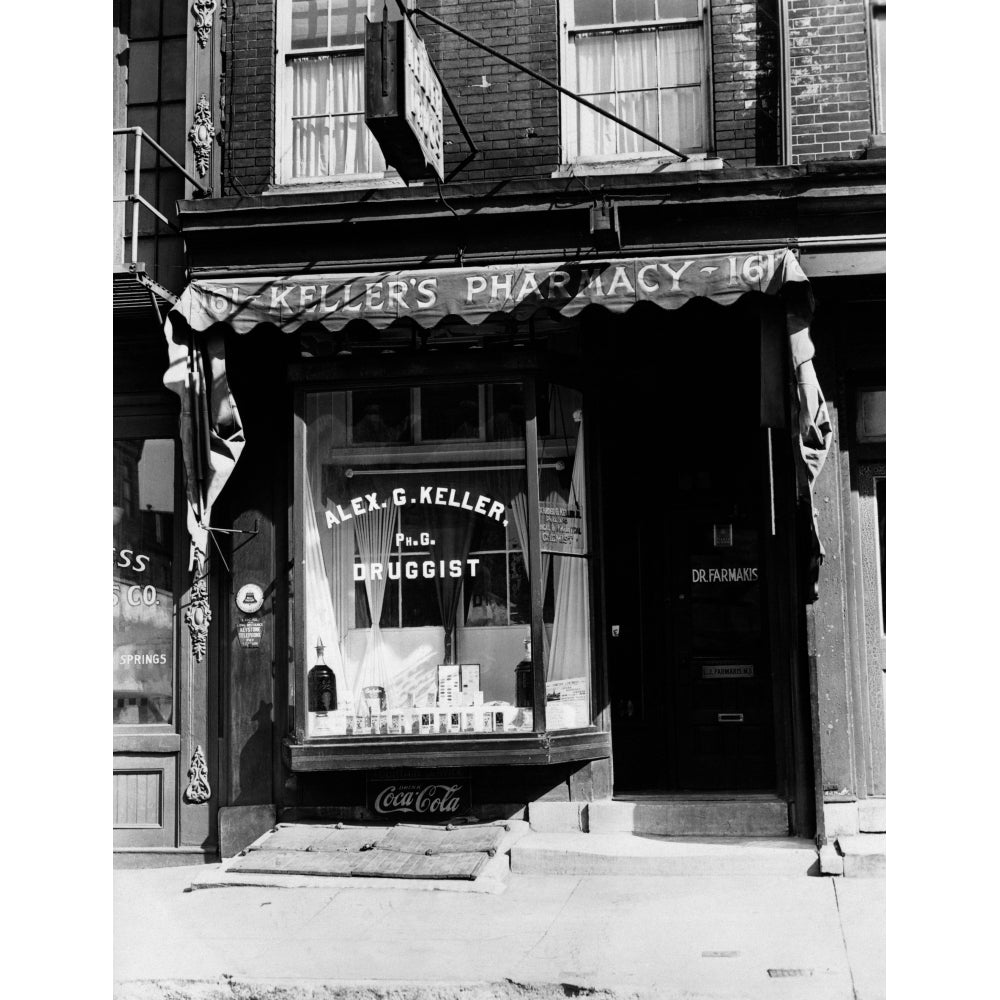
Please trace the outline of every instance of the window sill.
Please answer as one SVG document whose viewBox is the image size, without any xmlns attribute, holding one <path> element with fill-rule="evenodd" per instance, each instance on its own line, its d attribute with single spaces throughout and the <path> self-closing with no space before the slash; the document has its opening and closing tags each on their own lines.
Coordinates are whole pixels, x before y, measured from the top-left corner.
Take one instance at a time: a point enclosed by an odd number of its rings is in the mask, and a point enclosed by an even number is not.
<svg viewBox="0 0 1000 1000">
<path fill-rule="evenodd" d="M 317 772 L 339 770 L 369 770 L 390 767 L 476 767 L 518 765 L 548 765 L 580 760 L 610 758 L 610 734 L 589 728 L 545 733 L 499 734 L 459 734 L 437 738 L 432 736 L 356 737 L 328 740 L 296 741 L 290 738 L 283 741 L 283 759 L 293 772 Z"/>
<path fill-rule="evenodd" d="M 577 176 L 679 173 L 722 170 L 724 165 L 721 158 L 695 153 L 686 162 L 671 157 L 649 156 L 598 161 L 588 160 L 561 164 L 551 176 L 556 179 Z"/>
<path fill-rule="evenodd" d="M 262 196 L 275 195 L 303 192 L 332 192 L 403 188 L 407 186 L 398 175 L 371 174 L 367 175 L 352 175 L 341 179 L 331 178 L 307 179 L 271 184 L 262 191 Z M 414 181 L 408 186 L 413 187 L 423 186 L 421 181 Z"/>
<path fill-rule="evenodd" d="M 867 146 L 864 152 L 864 158 L 869 160 L 876 159 L 884 160 L 886 157 L 886 133 L 873 133 L 868 140 Z"/>
</svg>

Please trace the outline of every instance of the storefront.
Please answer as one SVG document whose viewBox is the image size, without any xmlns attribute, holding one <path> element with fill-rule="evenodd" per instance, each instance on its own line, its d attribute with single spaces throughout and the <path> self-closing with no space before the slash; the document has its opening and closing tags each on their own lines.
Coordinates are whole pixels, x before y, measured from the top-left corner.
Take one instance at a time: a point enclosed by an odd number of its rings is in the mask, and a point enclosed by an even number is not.
<svg viewBox="0 0 1000 1000">
<path fill-rule="evenodd" d="M 222 795 L 227 806 L 274 804 L 278 810 L 356 817 L 508 813 L 540 798 L 593 800 L 634 793 L 757 795 L 791 806 L 788 828 L 805 832 L 812 798 L 807 682 L 802 669 L 802 609 L 811 596 L 820 549 L 811 514 L 811 488 L 829 446 L 830 427 L 812 363 L 809 286 L 792 250 L 709 256 L 653 257 L 413 270 L 197 279 L 168 317 L 169 385 L 180 395 L 195 595 L 185 619 L 191 649 L 219 662 Z"/>
</svg>

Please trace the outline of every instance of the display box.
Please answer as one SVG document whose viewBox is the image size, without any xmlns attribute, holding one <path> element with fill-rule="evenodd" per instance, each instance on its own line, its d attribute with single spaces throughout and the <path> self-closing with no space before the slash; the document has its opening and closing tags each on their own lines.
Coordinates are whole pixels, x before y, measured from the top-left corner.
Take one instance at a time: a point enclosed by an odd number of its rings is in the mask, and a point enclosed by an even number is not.
<svg viewBox="0 0 1000 1000">
<path fill-rule="evenodd" d="M 549 730 L 586 727 L 589 723 L 589 704 L 587 680 L 584 676 L 546 682 L 546 725 Z"/>
<path fill-rule="evenodd" d="M 345 713 L 340 711 L 332 711 L 323 713 L 309 713 L 310 731 L 311 736 L 342 736 L 348 734 L 347 718 Z"/>
<path fill-rule="evenodd" d="M 442 708 L 449 708 L 459 704 L 460 684 L 460 666 L 456 664 L 442 664 L 437 667 L 438 676 L 437 693 L 437 707 Z"/>
<path fill-rule="evenodd" d="M 475 704 L 472 700 L 474 693 L 480 690 L 481 685 L 480 681 L 481 671 L 480 664 L 476 663 L 460 664 L 460 684 L 463 697 L 463 704 L 468 705 Z"/>
</svg>

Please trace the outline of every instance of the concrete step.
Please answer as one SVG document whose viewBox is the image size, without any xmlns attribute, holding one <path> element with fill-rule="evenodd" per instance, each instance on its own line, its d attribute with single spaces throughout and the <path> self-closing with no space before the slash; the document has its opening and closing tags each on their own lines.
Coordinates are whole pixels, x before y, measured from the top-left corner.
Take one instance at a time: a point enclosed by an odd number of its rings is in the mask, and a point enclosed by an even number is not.
<svg viewBox="0 0 1000 1000">
<path fill-rule="evenodd" d="M 547 833 L 586 831 L 592 834 L 619 833 L 668 837 L 787 837 L 789 830 L 787 802 L 772 796 L 718 796 L 684 797 L 651 796 L 588 802 L 534 802 L 529 805 L 528 817 L 533 831 Z"/>
<path fill-rule="evenodd" d="M 841 836 L 836 839 L 837 850 L 842 858 L 844 877 L 884 877 L 886 873 L 885 855 L 886 851 L 886 840 L 884 834 L 861 834 L 856 836 Z"/>
<path fill-rule="evenodd" d="M 727 876 L 780 875 L 798 876 L 818 873 L 817 852 L 812 841 L 789 838 L 687 837 L 666 837 L 620 833 L 533 833 L 514 844 L 510 854 L 511 870 L 514 874 L 667 876 L 674 875 L 723 875 Z"/>
</svg>

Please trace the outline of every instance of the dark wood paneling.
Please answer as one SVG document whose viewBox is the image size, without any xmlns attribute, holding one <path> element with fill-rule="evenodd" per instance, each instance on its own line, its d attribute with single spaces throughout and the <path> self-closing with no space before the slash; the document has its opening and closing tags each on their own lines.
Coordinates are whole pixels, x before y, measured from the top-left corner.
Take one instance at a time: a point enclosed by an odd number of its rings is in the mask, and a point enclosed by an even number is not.
<svg viewBox="0 0 1000 1000">
<path fill-rule="evenodd" d="M 831 448 L 814 490 L 819 532 L 826 554 L 820 573 L 819 597 L 812 609 L 814 629 L 809 654 L 816 657 L 817 671 L 815 697 L 818 715 L 814 728 L 820 751 L 820 785 L 824 795 L 841 798 L 855 796 L 854 722 L 850 693 L 851 654 L 848 621 L 847 588 L 844 541 L 844 507 L 843 484 L 849 480 L 848 457 L 841 449 L 842 431 L 839 410 L 834 399 L 828 399 L 828 409 L 834 430 Z M 817 353 L 816 364 L 820 385 L 836 386 L 835 356 L 832 336 L 823 336 L 830 328 L 818 322 L 813 330 L 817 341 L 828 348 Z"/>
<path fill-rule="evenodd" d="M 176 755 L 170 754 L 117 754 L 113 754 L 114 811 L 114 847 L 172 847 L 175 842 Z"/>
<path fill-rule="evenodd" d="M 228 550 L 229 573 L 216 562 L 217 571 L 224 573 L 221 589 L 223 602 L 218 622 L 228 670 L 224 685 L 227 693 L 228 805 L 256 805 L 274 802 L 274 791 L 276 615 L 285 613 L 279 593 L 274 520 L 287 514 L 275 507 L 276 496 L 282 494 L 288 455 L 284 344 L 269 331 L 260 328 L 242 338 L 229 331 L 226 342 L 228 378 L 243 421 L 247 444 L 236 468 L 219 500 L 216 525 L 235 533 L 217 537 L 224 552 Z M 242 615 L 234 605 L 235 593 L 246 583 L 257 583 L 265 593 L 264 604 L 257 616 L 264 624 L 259 646 L 244 648 L 237 639 L 237 624 Z"/>
<path fill-rule="evenodd" d="M 610 737 L 605 733 L 587 731 L 562 734 L 529 734 L 498 738 L 466 737 L 459 735 L 440 740 L 426 737 L 385 739 L 360 737 L 320 743 L 297 743 L 289 739 L 283 742 L 283 757 L 292 771 L 369 770 L 379 767 L 435 768 L 450 767 L 479 768 L 506 764 L 543 765 L 609 757 L 610 753 Z"/>
<path fill-rule="evenodd" d="M 121 733 L 116 726 L 113 738 L 113 749 L 115 753 L 131 752 L 136 753 L 176 753 L 180 747 L 180 736 L 176 733 L 169 732 L 157 733 Z"/>
</svg>

